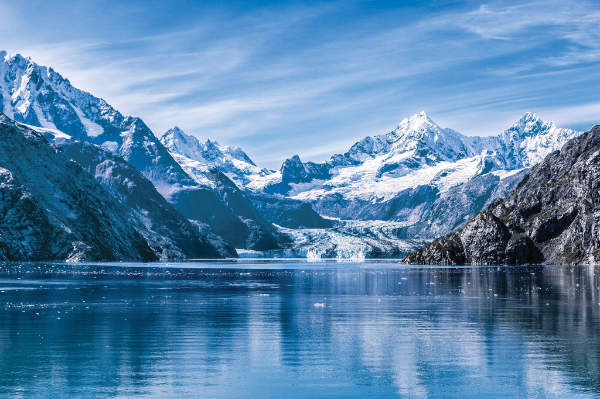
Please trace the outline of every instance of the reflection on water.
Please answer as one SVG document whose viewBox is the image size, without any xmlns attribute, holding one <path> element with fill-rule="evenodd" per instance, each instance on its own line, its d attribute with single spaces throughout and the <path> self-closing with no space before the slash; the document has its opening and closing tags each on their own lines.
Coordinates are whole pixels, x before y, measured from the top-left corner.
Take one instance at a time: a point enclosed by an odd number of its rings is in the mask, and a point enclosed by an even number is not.
<svg viewBox="0 0 600 399">
<path fill-rule="evenodd" d="M 382 264 L 285 264 L 209 264 L 164 268 L 139 266 L 11 264 L 0 267 L 0 372 L 0 397 L 82 397 L 327 398 L 385 398 L 389 397 L 432 398 L 536 397 L 541 398 L 598 397 L 600 393 L 600 269 L 590 267 L 452 268 L 419 268 Z"/>
</svg>

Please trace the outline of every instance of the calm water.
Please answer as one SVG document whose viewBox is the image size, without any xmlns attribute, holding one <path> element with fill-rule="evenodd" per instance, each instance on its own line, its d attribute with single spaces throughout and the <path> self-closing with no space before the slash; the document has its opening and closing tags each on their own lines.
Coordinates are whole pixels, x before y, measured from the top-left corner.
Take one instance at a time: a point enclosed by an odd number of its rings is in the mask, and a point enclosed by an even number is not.
<svg viewBox="0 0 600 399">
<path fill-rule="evenodd" d="M 247 263 L 172 264 L 162 267 L 144 265 L 4 265 L 0 267 L 0 397 L 12 397 L 341 398 L 583 398 L 600 397 L 600 268 L 586 267 L 455 268 L 407 267 L 385 263 Z"/>
</svg>

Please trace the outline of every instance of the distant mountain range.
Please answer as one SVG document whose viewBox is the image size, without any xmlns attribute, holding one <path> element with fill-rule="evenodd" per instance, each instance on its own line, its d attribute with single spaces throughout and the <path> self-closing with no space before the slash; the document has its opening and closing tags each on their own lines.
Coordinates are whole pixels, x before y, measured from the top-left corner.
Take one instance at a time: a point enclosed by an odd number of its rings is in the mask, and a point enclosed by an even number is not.
<svg viewBox="0 0 600 399">
<path fill-rule="evenodd" d="M 265 195 L 274 195 L 311 204 L 320 215 L 332 218 L 348 220 L 382 220 L 399 222 L 397 229 L 398 238 L 413 238 L 432 239 L 455 229 L 495 199 L 505 196 L 520 180 L 527 169 L 581 133 L 570 129 L 559 128 L 531 113 L 526 113 L 508 129 L 496 136 L 488 137 L 465 136 L 453 130 L 440 127 L 424 111 L 402 121 L 397 128 L 387 134 L 366 137 L 353 145 L 346 153 L 333 155 L 329 161 L 321 163 L 304 162 L 296 155 L 286 160 L 278 171 L 258 167 L 241 149 L 221 146 L 209 140 L 204 143 L 174 127 L 162 136 L 161 141 L 190 175 L 209 167 L 216 167 L 247 191 Z"/>
<path fill-rule="evenodd" d="M 141 119 L 123 115 L 103 100 L 76 88 L 51 68 L 40 66 L 29 59 L 0 52 L 0 105 L 2 129 L 37 139 L 28 141 L 33 155 L 39 146 L 54 151 L 57 165 L 76 164 L 81 173 L 95 181 L 95 186 L 107 198 L 94 208 L 98 212 L 119 209 L 120 221 L 105 222 L 128 230 L 100 235 L 110 241 L 114 235 L 131 237 L 121 249 L 104 246 L 87 241 L 98 234 L 83 235 L 87 225 L 78 226 L 82 234 L 68 237 L 49 254 L 36 249 L 7 251 L 4 259 L 177 259 L 195 257 L 235 256 L 236 252 L 253 256 L 296 256 L 353 258 L 372 257 L 400 257 L 431 240 L 456 229 L 495 199 L 505 197 L 518 183 L 527 170 L 580 133 L 540 120 L 535 114 L 527 113 L 511 127 L 494 137 L 471 137 L 439 126 L 423 112 L 404 119 L 391 133 L 363 138 L 342 154 L 334 154 L 326 163 L 302 162 L 298 155 L 285 160 L 278 172 L 257 166 L 241 148 L 220 145 L 214 139 L 203 142 L 175 127 L 158 138 Z M 3 155 L 0 159 L 7 180 L 24 182 L 20 187 L 31 193 L 36 182 L 27 180 L 25 171 Z M 67 210 L 57 198 L 52 217 L 71 230 Z M 19 235 L 6 224 L 7 232 L 0 235 L 0 244 L 9 246 Z M 90 217 L 92 210 L 71 204 L 69 209 Z M 46 176 L 38 168 L 44 168 L 44 164 L 32 163 L 30 173 Z M 49 193 L 39 192 L 44 201 L 54 201 Z M 57 174 L 62 166 L 53 169 Z"/>
</svg>

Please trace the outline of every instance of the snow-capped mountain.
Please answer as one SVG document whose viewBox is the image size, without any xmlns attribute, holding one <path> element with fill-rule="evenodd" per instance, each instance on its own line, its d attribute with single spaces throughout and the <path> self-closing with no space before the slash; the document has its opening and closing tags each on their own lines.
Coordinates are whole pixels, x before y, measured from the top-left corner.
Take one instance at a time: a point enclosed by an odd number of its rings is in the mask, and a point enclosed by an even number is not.
<svg viewBox="0 0 600 399">
<path fill-rule="evenodd" d="M 225 174 L 241 188 L 248 188 L 255 184 L 266 184 L 270 181 L 276 181 L 280 173 L 264 168 L 257 167 L 247 154 L 241 149 L 237 147 L 223 146 L 212 140 L 201 142 L 195 137 L 184 133 L 180 128 L 174 127 L 163 134 L 161 141 L 187 173 L 195 179 L 198 183 L 203 184 L 209 175 L 217 171 Z M 283 197 L 283 196 L 247 190 L 246 196 L 251 200 L 256 210 L 270 222 L 285 228 L 327 228 L 335 225 L 329 220 L 325 219 L 316 213 L 308 203 Z"/>
<path fill-rule="evenodd" d="M 278 248 L 280 239 L 276 229 L 260 216 L 251 203 L 235 185 L 231 186 L 223 173 L 205 173 L 201 180 L 198 174 L 193 177 L 187 174 L 160 141 L 140 118 L 124 116 L 105 101 L 78 89 L 51 68 L 38 65 L 28 58 L 19 55 L 9 56 L 4 52 L 0 52 L 0 110 L 15 120 L 40 129 L 50 137 L 62 142 L 74 139 L 91 142 L 121 157 L 148 178 L 160 193 L 190 220 L 210 225 L 215 231 L 219 230 L 228 242 L 240 248 L 263 249 Z"/>
<path fill-rule="evenodd" d="M 209 241 L 224 254 L 233 246 L 245 249 L 339 256 L 384 256 L 394 256 L 411 249 L 412 244 L 437 237 L 458 227 L 493 200 L 504 196 L 520 181 L 525 171 L 580 132 L 559 128 L 529 112 L 505 132 L 493 137 L 470 137 L 440 126 L 423 111 L 403 120 L 396 128 L 385 134 L 367 137 L 357 142 L 346 153 L 333 155 L 327 162 L 302 162 L 298 154 L 286 160 L 278 171 L 261 168 L 240 148 L 221 145 L 212 139 L 203 142 L 174 126 L 159 139 L 141 119 L 122 115 L 105 101 L 78 89 L 51 68 L 41 66 L 19 55 L 11 57 L 0 51 L 0 110 L 25 126 L 33 127 L 79 164 L 110 192 L 120 201 L 129 204 L 139 219 L 149 211 L 168 214 L 158 200 L 152 199 L 152 209 L 141 199 L 140 190 L 119 192 L 134 176 L 128 166 L 140 173 L 136 184 L 148 188 L 143 179 L 149 180 L 157 191 L 180 213 L 195 224 Z M 159 223 L 144 236 L 159 248 L 161 231 L 168 233 L 175 225 Z M 171 255 L 185 246 L 185 239 L 178 244 L 173 241 Z M 81 146 L 77 141 L 90 142 L 92 147 Z M 79 152 L 87 154 L 88 158 L 80 158 Z M 223 244 L 218 236 L 223 237 L 228 244 Z"/>
<path fill-rule="evenodd" d="M 531 113 L 527 113 L 503 133 L 490 137 L 465 136 L 453 130 L 440 127 L 423 111 L 402 121 L 397 128 L 387 134 L 366 137 L 352 146 L 346 153 L 333 155 L 328 162 L 320 163 L 303 163 L 296 155 L 283 163 L 278 182 L 262 186 L 263 192 L 276 192 L 291 198 L 310 202 L 321 215 L 345 219 L 392 220 L 408 223 L 403 236 L 408 238 L 419 237 L 434 238 L 458 227 L 495 198 L 502 197 L 518 183 L 523 174 L 523 169 L 533 166 L 551 152 L 560 149 L 565 142 L 581 133 L 570 129 L 559 128 Z"/>
<path fill-rule="evenodd" d="M 503 167 L 508 170 L 513 169 L 528 168 L 541 162 L 548 155 L 552 152 L 560 149 L 566 142 L 583 133 L 568 129 L 556 127 L 554 123 L 543 121 L 535 114 L 528 112 L 509 128 L 495 138 L 498 144 L 495 150 L 503 158 Z"/>
<path fill-rule="evenodd" d="M 520 264 L 567 264 L 578 265 L 587 264 L 596 265 L 600 260 L 600 252 L 597 232 L 600 227 L 600 198 L 598 187 L 600 176 L 600 126 L 595 126 L 589 131 L 567 142 L 562 149 L 549 155 L 540 163 L 530 169 L 516 189 L 503 199 L 495 202 L 484 211 L 479 213 L 458 230 L 440 238 L 428 246 L 409 255 L 403 262 L 418 264 L 473 264 L 477 265 Z"/>
<path fill-rule="evenodd" d="M 98 143 L 118 138 L 122 130 L 121 126 L 125 119 L 122 115 L 103 100 L 75 88 L 69 82 L 51 68 L 37 65 L 30 59 L 20 55 L 10 56 L 4 51 L 0 51 L 0 92 L 2 112 L 12 119 L 31 125 L 60 131 L 77 138 L 91 138 Z"/>
<path fill-rule="evenodd" d="M 245 188 L 264 193 L 273 193 L 309 203 L 322 215 L 341 219 L 384 220 L 400 221 L 406 224 L 401 237 L 407 238 L 420 237 L 433 238 L 455 229 L 493 200 L 504 196 L 518 183 L 525 170 L 541 161 L 548 154 L 561 148 L 564 143 L 581 133 L 570 129 L 558 128 L 552 123 L 543 121 L 534 113 L 526 113 L 508 129 L 496 136 L 487 137 L 465 136 L 451 129 L 442 128 L 423 111 L 404 120 L 390 133 L 367 137 L 357 142 L 346 153 L 333 155 L 329 161 L 321 163 L 302 162 L 297 155 L 285 161 L 279 171 L 269 175 L 269 181 L 259 177 L 247 184 Z"/>
<path fill-rule="evenodd" d="M 474 176 L 494 171 L 513 170 L 532 166 L 552 151 L 558 149 L 570 138 L 579 133 L 572 130 L 557 128 L 554 124 L 541 121 L 535 114 L 527 113 L 509 129 L 496 137 L 475 137 L 465 136 L 450 129 L 441 128 L 424 111 L 403 120 L 396 129 L 386 134 L 367 137 L 356 143 L 345 153 L 333 155 L 329 161 L 319 164 L 301 162 L 298 155 L 284 161 L 278 183 L 262 187 L 266 191 L 275 191 L 298 199 L 316 201 L 324 197 L 336 195 L 346 200 L 357 198 L 379 203 L 392 199 L 400 192 L 407 189 L 414 189 L 425 184 L 435 185 L 441 193 L 464 182 Z"/>
<path fill-rule="evenodd" d="M 0 110 L 13 120 L 37 127 L 45 128 L 48 133 L 56 132 L 64 139 L 70 138 L 88 141 L 98 145 L 119 155 L 132 164 L 154 183 L 161 194 L 168 196 L 171 189 L 177 189 L 177 186 L 195 186 L 194 180 L 187 176 L 141 119 L 124 116 L 103 100 L 74 87 L 65 79 L 51 68 L 38 65 L 30 59 L 17 55 L 10 57 L 4 52 L 0 52 Z"/>
<path fill-rule="evenodd" d="M 209 139 L 204 142 L 193 136 L 184 133 L 179 127 L 175 126 L 164 133 L 159 139 L 189 174 L 202 180 L 202 172 L 211 168 L 217 168 L 235 182 L 240 187 L 245 187 L 253 182 L 262 181 L 266 184 L 271 179 L 276 178 L 275 171 L 264 168 L 259 168 L 241 148 L 221 145 L 217 142 Z"/>
</svg>

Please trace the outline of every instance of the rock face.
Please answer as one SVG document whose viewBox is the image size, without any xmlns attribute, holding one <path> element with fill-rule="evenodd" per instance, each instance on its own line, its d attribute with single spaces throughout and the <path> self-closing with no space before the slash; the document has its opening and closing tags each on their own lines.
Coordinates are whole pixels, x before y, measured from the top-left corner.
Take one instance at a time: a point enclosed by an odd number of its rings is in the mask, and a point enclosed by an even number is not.
<svg viewBox="0 0 600 399">
<path fill-rule="evenodd" d="M 138 260 L 147 261 L 160 259 L 161 255 L 139 230 L 146 230 L 131 213 L 129 208 L 119 202 L 89 174 L 79 165 L 58 151 L 36 132 L 18 125 L 0 113 L 0 211 L 3 215 L 0 222 L 0 260 L 51 260 L 60 259 L 73 261 L 80 260 Z M 218 256 L 216 249 L 211 246 L 206 246 L 206 256 Z"/>
<path fill-rule="evenodd" d="M 600 241 L 598 234 L 600 227 L 600 125 L 588 132 L 567 142 L 560 151 L 553 152 L 527 173 L 520 183 L 505 199 L 496 201 L 457 231 L 439 239 L 428 246 L 411 254 L 403 260 L 407 263 L 436 264 L 525 264 L 529 263 L 594 264 L 600 262 Z"/>
<path fill-rule="evenodd" d="M 283 234 L 279 233 L 256 209 L 248 197 L 233 182 L 217 169 L 212 169 L 203 172 L 202 177 L 208 179 L 211 183 L 210 190 L 206 189 L 179 190 L 171 196 L 171 200 L 180 211 L 190 219 L 203 222 L 209 224 L 215 232 L 237 248 L 242 248 L 256 250 L 264 250 L 277 249 L 287 242 L 288 238 Z M 212 200 L 215 193 L 218 195 L 219 201 Z"/>
<path fill-rule="evenodd" d="M 235 249 L 214 233 L 206 226 L 201 234 L 200 230 L 180 213 L 160 195 L 150 181 L 145 178 L 137 169 L 121 158 L 93 144 L 77 141 L 67 141 L 57 145 L 64 155 L 78 163 L 131 212 L 133 218 L 138 219 L 143 227 L 138 230 L 145 237 L 149 244 L 162 260 L 213 257 L 236 257 Z"/>
<path fill-rule="evenodd" d="M 335 225 L 334 221 L 323 217 L 316 212 L 309 203 L 275 195 L 269 195 L 262 193 L 247 193 L 249 197 L 257 210 L 270 222 L 283 227 L 293 229 L 329 228 Z"/>
</svg>

